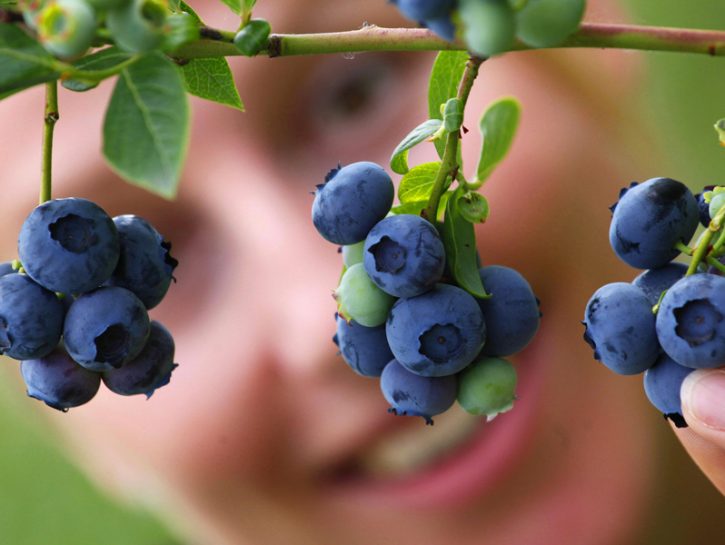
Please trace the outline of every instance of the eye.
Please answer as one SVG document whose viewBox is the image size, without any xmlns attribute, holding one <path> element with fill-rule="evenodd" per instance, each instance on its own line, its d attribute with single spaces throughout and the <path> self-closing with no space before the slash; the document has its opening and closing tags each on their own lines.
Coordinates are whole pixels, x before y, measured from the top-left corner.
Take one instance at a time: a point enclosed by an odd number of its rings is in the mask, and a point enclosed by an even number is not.
<svg viewBox="0 0 725 545">
<path fill-rule="evenodd" d="M 300 151 L 320 153 L 342 161 L 359 160 L 361 153 L 370 157 L 388 153 L 397 143 L 398 133 L 391 128 L 413 123 L 415 119 L 424 117 L 426 112 L 417 110 L 413 105 L 425 104 L 425 101 L 411 100 L 405 89 L 416 89 L 413 72 L 417 71 L 424 78 L 425 72 L 420 61 L 409 56 L 401 55 L 367 53 L 348 58 L 338 56 L 325 58 L 311 70 L 303 86 L 302 99 L 297 108 L 303 117 L 298 140 L 302 147 Z"/>
</svg>

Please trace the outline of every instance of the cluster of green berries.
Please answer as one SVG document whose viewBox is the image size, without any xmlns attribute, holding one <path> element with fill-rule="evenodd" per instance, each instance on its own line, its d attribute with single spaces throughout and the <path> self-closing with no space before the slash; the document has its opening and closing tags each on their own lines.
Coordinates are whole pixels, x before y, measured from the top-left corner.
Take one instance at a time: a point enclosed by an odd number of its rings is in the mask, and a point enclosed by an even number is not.
<svg viewBox="0 0 725 545">
<path fill-rule="evenodd" d="M 172 11 L 168 0 L 20 0 L 19 4 L 26 24 L 37 32 L 38 38 L 45 48 L 54 55 L 61 58 L 73 58 L 82 55 L 93 45 L 99 28 L 104 25 L 116 45 L 123 50 L 132 53 L 139 53 L 161 48 L 171 39 L 174 33 L 190 25 L 190 14 Z"/>
<path fill-rule="evenodd" d="M 173 338 L 163 325 L 149 319 L 148 310 L 159 304 L 166 295 L 178 263 L 170 254 L 170 244 L 142 217 L 127 215 L 110 218 L 99 206 L 85 199 L 69 198 L 48 201 L 35 208 L 23 223 L 18 240 L 19 261 L 0 265 L 0 353 L 21 361 L 20 368 L 29 395 L 56 409 L 65 410 L 85 403 L 94 397 L 102 380 L 110 390 L 121 395 L 146 394 L 148 398 L 158 388 L 167 384 L 175 367 Z"/>
<path fill-rule="evenodd" d="M 725 192 L 718 188 L 695 197 L 683 183 L 667 178 L 655 178 L 622 190 L 618 202 L 613 206 L 609 237 L 611 245 L 617 256 L 632 267 L 645 270 L 630 283 L 618 282 L 605 285 L 596 291 L 587 304 L 584 317 L 585 339 L 594 350 L 594 357 L 617 374 L 632 375 L 644 372 L 644 388 L 649 401 L 678 427 L 686 426 L 681 407 L 680 390 L 685 377 L 696 369 L 725 366 L 725 270 L 720 261 L 725 253 L 725 236 L 722 225 L 725 214 Z M 686 245 L 695 233 L 699 221 L 707 228 L 704 261 L 694 268 L 673 261 L 684 250 L 689 254 L 693 253 Z"/>
<path fill-rule="evenodd" d="M 404 16 L 423 25 L 445 40 L 452 41 L 458 36 L 463 40 L 470 51 L 480 56 L 489 56 L 509 50 L 513 47 L 517 38 L 530 47 L 552 47 L 560 44 L 578 28 L 585 10 L 585 0 L 392 0 Z"/>
<path fill-rule="evenodd" d="M 499 266 L 482 267 L 478 273 L 489 292 L 489 298 L 478 299 L 457 285 L 451 276 L 438 226 L 417 215 L 409 214 L 391 214 L 394 192 L 392 180 L 381 166 L 369 162 L 358 162 L 332 171 L 317 189 L 312 209 L 312 220 L 319 233 L 328 241 L 341 245 L 344 263 L 343 274 L 334 295 L 338 305 L 335 341 L 344 360 L 361 376 L 380 377 L 382 392 L 395 414 L 423 417 L 430 424 L 432 417 L 445 411 L 457 400 L 466 411 L 491 418 L 513 407 L 517 374 L 512 365 L 501 357 L 519 352 L 529 343 L 538 329 L 540 317 L 538 302 L 526 280 L 515 270 Z"/>
</svg>

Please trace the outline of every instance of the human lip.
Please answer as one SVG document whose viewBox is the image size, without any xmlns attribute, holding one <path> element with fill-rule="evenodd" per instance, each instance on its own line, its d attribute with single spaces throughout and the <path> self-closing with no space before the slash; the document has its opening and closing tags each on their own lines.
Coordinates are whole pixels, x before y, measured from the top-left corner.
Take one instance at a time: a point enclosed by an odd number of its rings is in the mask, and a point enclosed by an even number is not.
<svg viewBox="0 0 725 545">
<path fill-rule="evenodd" d="M 357 454 L 349 456 L 326 481 L 332 501 L 358 504 L 371 502 L 376 506 L 393 505 L 399 508 L 433 508 L 454 507 L 471 501 L 489 492 L 518 465 L 534 437 L 535 413 L 540 403 L 543 380 L 541 358 L 537 358 L 538 348 L 532 346 L 518 358 L 516 366 L 519 376 L 517 391 L 518 398 L 512 411 L 498 416 L 494 421 L 487 423 L 480 417 L 471 417 L 455 406 L 448 412 L 454 414 L 435 417 L 436 425 L 432 428 L 424 426 L 422 421 L 407 422 L 403 432 L 400 428 L 384 431 L 359 448 Z"/>
</svg>

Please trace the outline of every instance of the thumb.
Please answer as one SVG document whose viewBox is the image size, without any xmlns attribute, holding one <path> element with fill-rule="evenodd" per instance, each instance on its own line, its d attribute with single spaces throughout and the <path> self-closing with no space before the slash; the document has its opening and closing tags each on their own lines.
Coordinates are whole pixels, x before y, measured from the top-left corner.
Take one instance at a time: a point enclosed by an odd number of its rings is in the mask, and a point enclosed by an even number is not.
<svg viewBox="0 0 725 545">
<path fill-rule="evenodd" d="M 683 415 L 690 428 L 675 431 L 686 449 L 698 465 L 721 492 L 725 493 L 725 369 L 703 369 L 689 374 L 682 384 L 681 393 Z"/>
</svg>

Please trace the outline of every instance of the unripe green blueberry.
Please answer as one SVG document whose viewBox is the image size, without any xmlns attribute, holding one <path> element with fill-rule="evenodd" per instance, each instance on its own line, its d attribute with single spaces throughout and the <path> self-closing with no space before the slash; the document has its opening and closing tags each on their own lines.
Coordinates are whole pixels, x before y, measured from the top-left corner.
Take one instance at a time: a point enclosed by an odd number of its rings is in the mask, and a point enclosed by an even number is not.
<svg viewBox="0 0 725 545">
<path fill-rule="evenodd" d="M 240 52 L 247 56 L 253 56 L 257 54 L 266 47 L 271 29 L 270 24 L 265 20 L 259 19 L 255 19 L 248 22 L 236 35 L 234 39 L 234 44 Z"/>
<path fill-rule="evenodd" d="M 84 0 L 96 10 L 105 10 L 109 9 L 118 8 L 129 4 L 132 0 Z"/>
<path fill-rule="evenodd" d="M 499 358 L 487 357 L 474 362 L 463 370 L 459 376 L 458 402 L 464 410 L 475 415 L 486 415 L 489 421 L 499 414 L 506 412 L 513 407 L 517 377 L 514 367 L 506 360 Z"/>
<path fill-rule="evenodd" d="M 375 327 L 385 323 L 390 309 L 395 301 L 394 297 L 384 292 L 374 284 L 367 274 L 362 263 L 358 263 L 349 268 L 344 274 L 334 295 L 338 303 L 338 313 L 347 320 L 352 320 L 366 327 Z"/>
<path fill-rule="evenodd" d="M 135 53 L 146 52 L 160 47 L 164 39 L 165 31 L 165 24 L 170 12 L 167 0 L 132 0 L 128 3 L 113 9 L 109 9 L 107 16 L 107 25 L 116 44 L 123 50 Z"/>
<path fill-rule="evenodd" d="M 459 6 L 459 16 L 464 28 L 464 40 L 469 50 L 475 54 L 486 57 L 509 50 L 515 41 L 516 20 L 514 12 L 507 0 L 461 0 Z"/>
<path fill-rule="evenodd" d="M 39 39 L 46 49 L 58 57 L 74 57 L 82 54 L 89 48 L 94 38 L 97 25 L 93 9 L 83 0 L 56 0 L 47 4 L 37 16 L 37 30 Z"/>
<path fill-rule="evenodd" d="M 709 207 L 709 212 L 710 218 L 714 218 L 717 213 L 725 204 L 725 191 L 721 191 L 713 194 L 710 200 Z"/>
<path fill-rule="evenodd" d="M 342 250 L 343 262 L 345 267 L 349 268 L 355 264 L 363 262 L 363 256 L 365 240 L 355 244 L 342 246 Z"/>
<path fill-rule="evenodd" d="M 49 0 L 18 0 L 18 8 L 21 10 L 25 24 L 32 29 L 37 29 L 38 16 L 49 2 Z"/>
<path fill-rule="evenodd" d="M 585 9 L 585 0 L 528 0 L 527 5 L 516 14 L 517 36 L 528 45 L 535 47 L 549 47 L 559 45 L 569 36 L 578 29 Z"/>
</svg>

